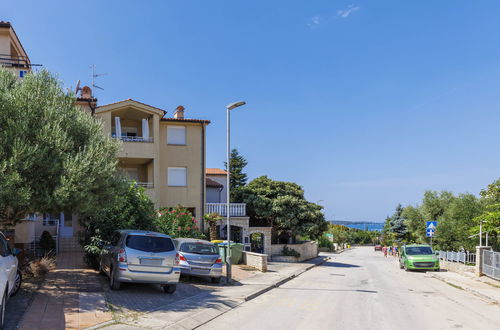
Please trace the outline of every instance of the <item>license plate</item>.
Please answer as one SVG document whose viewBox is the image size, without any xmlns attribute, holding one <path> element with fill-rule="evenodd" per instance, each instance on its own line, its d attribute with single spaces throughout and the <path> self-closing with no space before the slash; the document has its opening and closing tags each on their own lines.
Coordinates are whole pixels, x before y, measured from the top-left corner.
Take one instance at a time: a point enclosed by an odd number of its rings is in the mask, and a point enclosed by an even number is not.
<svg viewBox="0 0 500 330">
<path fill-rule="evenodd" d="M 140 265 L 149 266 L 161 266 L 162 262 L 162 259 L 141 258 L 140 261 Z"/>
</svg>

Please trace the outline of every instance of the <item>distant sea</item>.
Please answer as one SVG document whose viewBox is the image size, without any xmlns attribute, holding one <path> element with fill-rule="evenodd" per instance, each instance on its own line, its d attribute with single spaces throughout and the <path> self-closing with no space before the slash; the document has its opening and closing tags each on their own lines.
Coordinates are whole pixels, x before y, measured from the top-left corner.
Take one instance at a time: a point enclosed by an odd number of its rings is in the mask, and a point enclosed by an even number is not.
<svg viewBox="0 0 500 330">
<path fill-rule="evenodd" d="M 373 231 L 380 231 L 384 228 L 384 223 L 368 222 L 359 222 L 339 221 L 329 221 L 330 223 L 339 225 L 343 225 L 350 228 Z"/>
</svg>

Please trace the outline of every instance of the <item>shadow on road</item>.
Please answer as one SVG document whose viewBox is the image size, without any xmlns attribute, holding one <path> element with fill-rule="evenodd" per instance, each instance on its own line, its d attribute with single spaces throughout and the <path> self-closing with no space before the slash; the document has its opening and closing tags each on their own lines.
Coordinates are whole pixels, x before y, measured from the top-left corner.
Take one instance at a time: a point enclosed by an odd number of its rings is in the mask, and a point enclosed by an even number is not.
<svg viewBox="0 0 500 330">
<path fill-rule="evenodd" d="M 358 265 L 343 263 L 336 262 L 328 261 L 324 263 L 319 267 L 330 267 L 347 268 L 356 268 L 361 267 Z"/>
<path fill-rule="evenodd" d="M 279 287 L 275 289 L 278 290 L 291 290 L 310 291 L 323 291 L 342 292 L 352 292 L 371 293 L 378 293 L 378 291 L 369 290 L 355 289 L 334 289 L 314 288 L 295 288 L 283 287 Z"/>
</svg>

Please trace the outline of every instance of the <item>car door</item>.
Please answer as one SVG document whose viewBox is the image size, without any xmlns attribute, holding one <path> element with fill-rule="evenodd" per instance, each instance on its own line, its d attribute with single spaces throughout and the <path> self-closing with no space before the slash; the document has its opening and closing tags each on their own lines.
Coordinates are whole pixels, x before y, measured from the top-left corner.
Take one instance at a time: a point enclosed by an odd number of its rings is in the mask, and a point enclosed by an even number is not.
<svg viewBox="0 0 500 330">
<path fill-rule="evenodd" d="M 405 256 L 406 258 L 405 249 L 403 246 L 400 251 L 400 255 L 399 259 L 401 267 L 402 266 L 404 266 L 405 262 Z"/>
<path fill-rule="evenodd" d="M 5 278 L 0 281 L 2 281 L 1 286 L 2 286 L 1 290 L 4 291 L 8 284 L 9 292 L 13 288 L 17 270 L 17 259 L 12 253 L 7 241 L 3 235 L 4 234 L 0 234 L 0 256 L 1 260 L 0 268 L 4 274 Z M 4 292 L 1 293 L 4 294 Z"/>
</svg>

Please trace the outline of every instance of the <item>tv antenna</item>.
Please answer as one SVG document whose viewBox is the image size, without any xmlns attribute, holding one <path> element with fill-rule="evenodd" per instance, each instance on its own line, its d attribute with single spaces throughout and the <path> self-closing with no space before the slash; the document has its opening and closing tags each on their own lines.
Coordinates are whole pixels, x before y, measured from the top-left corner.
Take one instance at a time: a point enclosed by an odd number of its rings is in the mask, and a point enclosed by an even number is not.
<svg viewBox="0 0 500 330">
<path fill-rule="evenodd" d="M 102 90 L 104 90 L 103 88 L 95 84 L 95 78 L 97 78 L 101 76 L 107 75 L 107 73 L 97 74 L 95 72 L 95 65 L 93 64 L 91 65 L 92 71 L 92 87 L 95 88 Z M 94 92 L 92 89 L 92 97 L 94 97 Z"/>
</svg>

